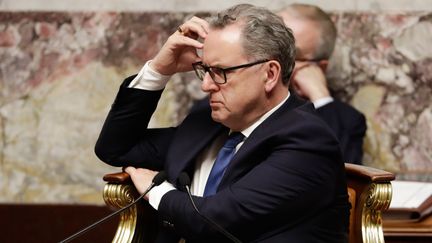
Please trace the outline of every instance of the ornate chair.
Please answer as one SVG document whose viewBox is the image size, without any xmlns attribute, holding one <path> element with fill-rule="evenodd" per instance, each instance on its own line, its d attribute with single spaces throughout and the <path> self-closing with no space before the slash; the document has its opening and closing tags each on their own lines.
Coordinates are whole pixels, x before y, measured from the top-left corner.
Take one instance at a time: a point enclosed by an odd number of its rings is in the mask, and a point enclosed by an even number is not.
<svg viewBox="0 0 432 243">
<path fill-rule="evenodd" d="M 392 190 L 390 181 L 394 179 L 394 175 L 392 173 L 370 167 L 351 164 L 345 164 L 347 178 L 349 199 L 352 206 L 351 210 L 349 240 L 350 243 L 377 243 L 384 242 L 381 213 L 389 207 L 392 194 Z M 130 242 L 152 242 L 157 228 L 154 222 L 156 222 L 155 211 L 146 203 L 140 203 L 121 213 L 119 225 L 113 241 L 117 243 Z M 119 209 L 127 205 L 139 196 L 132 183 L 128 174 L 121 172 L 122 173 L 106 174 L 103 179 L 107 182 L 104 189 L 103 197 L 107 205 L 114 209 Z"/>
<path fill-rule="evenodd" d="M 345 163 L 345 166 L 347 179 L 349 199 L 352 207 L 350 211 L 349 242 L 352 243 L 383 243 L 384 239 L 382 225 L 382 212 L 388 209 L 391 201 L 392 193 L 392 189 L 390 181 L 394 180 L 395 176 L 389 172 L 365 166 Z"/>
<path fill-rule="evenodd" d="M 129 243 L 133 242 L 148 243 L 153 242 L 157 231 L 157 227 L 155 224 L 156 220 L 156 212 L 149 204 L 142 200 L 128 209 L 120 213 L 119 224 L 115 235 L 112 241 L 114 243 Z M 103 180 L 107 182 L 103 191 L 103 198 L 106 204 L 113 210 L 117 210 L 126 206 L 135 200 L 139 195 L 133 184 L 129 175 L 125 172 L 120 172 L 118 173 L 108 174 L 103 177 Z"/>
</svg>

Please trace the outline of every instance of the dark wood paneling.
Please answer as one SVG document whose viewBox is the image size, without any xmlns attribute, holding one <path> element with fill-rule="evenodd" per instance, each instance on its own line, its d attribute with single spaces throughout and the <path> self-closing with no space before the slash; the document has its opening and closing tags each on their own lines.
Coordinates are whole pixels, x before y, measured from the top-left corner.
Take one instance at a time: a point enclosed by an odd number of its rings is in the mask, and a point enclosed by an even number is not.
<svg viewBox="0 0 432 243">
<path fill-rule="evenodd" d="M 74 205 L 57 205 L 23 204 L 0 204 L 0 238 L 0 242 L 4 243 L 27 242 L 58 242 L 62 240 L 113 212 L 104 206 Z M 113 238 L 118 222 L 118 216 L 115 216 L 75 239 L 71 242 L 75 243 L 80 242 L 95 242 L 99 243 L 110 242 Z"/>
</svg>

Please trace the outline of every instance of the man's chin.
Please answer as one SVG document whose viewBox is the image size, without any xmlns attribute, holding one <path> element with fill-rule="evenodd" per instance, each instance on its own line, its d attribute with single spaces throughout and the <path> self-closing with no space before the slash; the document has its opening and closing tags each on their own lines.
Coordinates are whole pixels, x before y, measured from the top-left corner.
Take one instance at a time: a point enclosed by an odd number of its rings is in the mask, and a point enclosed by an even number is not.
<svg viewBox="0 0 432 243">
<path fill-rule="evenodd" d="M 220 112 L 216 111 L 212 111 L 211 114 L 212 119 L 216 122 L 223 123 L 224 120 L 222 114 L 221 116 Z"/>
</svg>

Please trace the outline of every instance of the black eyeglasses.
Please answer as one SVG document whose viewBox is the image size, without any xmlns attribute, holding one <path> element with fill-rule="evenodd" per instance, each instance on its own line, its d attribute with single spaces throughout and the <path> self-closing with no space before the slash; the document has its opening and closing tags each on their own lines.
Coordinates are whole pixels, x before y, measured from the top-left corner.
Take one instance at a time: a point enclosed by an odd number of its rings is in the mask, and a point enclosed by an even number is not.
<svg viewBox="0 0 432 243">
<path fill-rule="evenodd" d="M 246 68 L 249 67 L 269 61 L 268 59 L 263 59 L 265 60 L 261 60 L 250 63 L 245 64 L 226 68 L 215 67 L 206 65 L 201 62 L 197 62 L 192 64 L 194 70 L 198 78 L 202 81 L 204 80 L 205 74 L 207 72 L 209 73 L 213 81 L 218 84 L 225 84 L 227 81 L 226 76 L 226 72 L 242 68 Z"/>
</svg>

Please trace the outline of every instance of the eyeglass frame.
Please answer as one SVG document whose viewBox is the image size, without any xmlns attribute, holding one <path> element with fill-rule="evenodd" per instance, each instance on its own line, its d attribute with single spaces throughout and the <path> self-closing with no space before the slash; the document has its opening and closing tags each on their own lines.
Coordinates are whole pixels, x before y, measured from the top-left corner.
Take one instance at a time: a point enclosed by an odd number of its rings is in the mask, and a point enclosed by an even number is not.
<svg viewBox="0 0 432 243">
<path fill-rule="evenodd" d="M 202 81 L 204 80 L 205 74 L 206 73 L 208 72 L 212 79 L 214 83 L 219 84 L 223 84 L 227 83 L 227 79 L 226 74 L 227 71 L 232 71 L 237 69 L 250 67 L 255 65 L 264 63 L 270 61 L 270 59 L 264 59 L 245 64 L 230 67 L 224 68 L 213 66 L 208 66 L 206 65 L 201 61 L 193 63 L 192 66 L 194 70 L 197 77 Z M 213 75 L 211 74 L 215 75 L 217 74 L 216 73 L 210 70 L 213 69 L 217 69 L 223 72 L 224 82 L 217 82 Z M 201 78 L 199 73 L 196 67 L 201 66 L 204 70 L 204 74 Z"/>
</svg>

